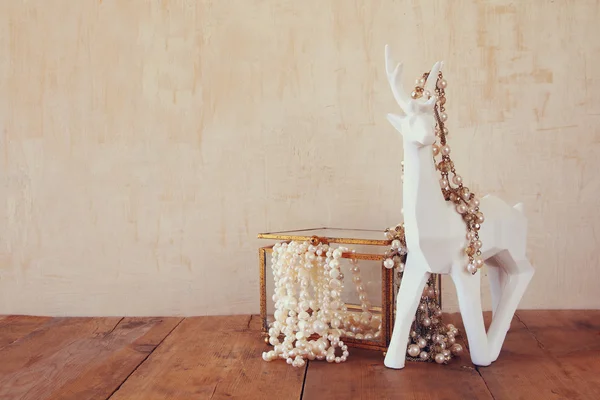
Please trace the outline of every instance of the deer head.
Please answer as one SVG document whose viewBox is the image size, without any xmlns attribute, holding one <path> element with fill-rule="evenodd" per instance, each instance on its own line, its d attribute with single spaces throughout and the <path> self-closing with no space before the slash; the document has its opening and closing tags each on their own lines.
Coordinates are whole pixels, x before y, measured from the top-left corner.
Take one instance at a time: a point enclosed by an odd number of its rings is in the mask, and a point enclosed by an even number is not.
<svg viewBox="0 0 600 400">
<path fill-rule="evenodd" d="M 405 92 L 401 81 L 403 65 L 399 63 L 394 67 L 389 54 L 389 46 L 385 45 L 385 57 L 387 78 L 392 90 L 393 95 L 401 110 L 401 114 L 388 114 L 387 118 L 395 129 L 402 134 L 404 138 L 420 147 L 430 145 L 435 142 L 435 128 L 434 107 L 437 100 L 434 94 L 437 81 L 438 72 L 441 70 L 442 62 L 436 62 L 433 66 L 424 87 L 424 89 L 429 91 L 433 95 L 428 99 L 414 99 Z"/>
</svg>

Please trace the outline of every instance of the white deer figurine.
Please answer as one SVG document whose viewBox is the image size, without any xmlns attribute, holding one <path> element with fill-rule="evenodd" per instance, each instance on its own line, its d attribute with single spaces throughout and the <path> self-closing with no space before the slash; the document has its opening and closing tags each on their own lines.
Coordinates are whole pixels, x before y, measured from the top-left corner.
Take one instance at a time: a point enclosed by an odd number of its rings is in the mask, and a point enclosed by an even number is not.
<svg viewBox="0 0 600 400">
<path fill-rule="evenodd" d="M 389 56 L 389 49 L 386 44 L 385 53 L 387 75 L 394 97 L 402 111 L 401 115 L 388 114 L 388 121 L 403 135 L 404 161 L 403 206 L 404 210 L 404 224 L 408 254 L 404 273 L 397 298 L 397 309 L 392 338 L 384 362 L 386 367 L 400 369 L 404 367 L 410 328 L 425 285 L 431 273 L 450 275 L 455 285 L 472 361 L 475 365 L 487 366 L 497 359 L 518 305 L 534 273 L 534 269 L 526 257 L 527 222 L 521 202 L 513 207 L 496 197 L 488 195 L 480 199 L 480 209 L 486 217 L 478 234 L 482 242 L 481 255 L 487 266 L 491 289 L 493 319 L 487 333 L 484 324 L 480 294 L 480 273 L 472 274 L 465 269 L 468 259 L 464 251 L 467 241 L 465 224 L 452 202 L 446 202 L 440 189 L 439 176 L 432 155 L 432 144 L 436 141 L 434 112 L 435 96 L 428 100 L 414 100 L 404 90 L 401 83 L 402 64 L 394 66 Z M 442 63 L 438 62 L 433 67 L 423 88 L 434 94 L 436 82 Z"/>
</svg>

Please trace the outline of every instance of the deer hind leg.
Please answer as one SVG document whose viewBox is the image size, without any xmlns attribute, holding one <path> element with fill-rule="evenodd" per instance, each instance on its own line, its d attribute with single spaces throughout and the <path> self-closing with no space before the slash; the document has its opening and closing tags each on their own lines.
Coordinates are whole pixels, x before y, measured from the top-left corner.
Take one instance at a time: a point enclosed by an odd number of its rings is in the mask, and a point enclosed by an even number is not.
<svg viewBox="0 0 600 400">
<path fill-rule="evenodd" d="M 426 269 L 416 263 L 414 258 L 409 254 L 397 297 L 396 315 L 395 320 L 392 337 L 386 355 L 384 363 L 387 368 L 400 369 L 404 367 L 409 336 L 409 332 L 425 285 L 430 275 Z"/>
<path fill-rule="evenodd" d="M 480 273 L 473 275 L 468 272 L 463 264 L 457 264 L 452 267 L 451 276 L 456 288 L 460 311 L 467 337 L 472 362 L 476 365 L 483 366 L 490 365 L 491 361 L 489 353 L 488 338 L 486 334 L 483 316 L 480 293 L 481 280 L 480 279 Z"/>
<path fill-rule="evenodd" d="M 492 302 L 492 313 L 494 317 L 496 314 L 498 305 L 500 300 L 501 294 L 505 286 L 507 279 L 507 275 L 504 269 L 496 267 L 490 267 L 492 268 L 487 268 L 490 285 L 490 289 Z"/>
<path fill-rule="evenodd" d="M 534 274 L 534 269 L 526 258 L 519 259 L 515 259 L 508 250 L 505 250 L 486 261 L 494 268 L 503 270 L 506 275 L 506 281 L 502 290 L 500 296 L 488 333 L 488 339 L 490 346 L 490 354 L 492 361 L 495 361 L 498 357 L 513 318 L 519 304 Z"/>
</svg>

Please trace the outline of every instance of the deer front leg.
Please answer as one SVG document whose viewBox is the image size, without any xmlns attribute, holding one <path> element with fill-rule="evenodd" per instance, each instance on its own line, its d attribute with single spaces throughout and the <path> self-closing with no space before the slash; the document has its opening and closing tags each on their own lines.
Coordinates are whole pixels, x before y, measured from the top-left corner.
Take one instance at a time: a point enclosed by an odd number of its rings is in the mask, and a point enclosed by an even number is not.
<svg viewBox="0 0 600 400">
<path fill-rule="evenodd" d="M 475 365 L 482 366 L 487 366 L 491 364 L 487 337 L 483 317 L 480 293 L 480 280 L 481 272 L 473 275 L 466 270 L 465 265 L 459 263 L 452 266 L 451 276 L 456 288 L 460 311 L 468 341 L 472 361 Z"/>
<path fill-rule="evenodd" d="M 405 364 L 407 345 L 409 338 L 409 332 L 425 285 L 430 275 L 424 267 L 415 261 L 415 256 L 411 257 L 409 253 L 397 297 L 396 316 L 392 336 L 384 362 L 385 367 L 396 369 L 402 369 Z"/>
</svg>

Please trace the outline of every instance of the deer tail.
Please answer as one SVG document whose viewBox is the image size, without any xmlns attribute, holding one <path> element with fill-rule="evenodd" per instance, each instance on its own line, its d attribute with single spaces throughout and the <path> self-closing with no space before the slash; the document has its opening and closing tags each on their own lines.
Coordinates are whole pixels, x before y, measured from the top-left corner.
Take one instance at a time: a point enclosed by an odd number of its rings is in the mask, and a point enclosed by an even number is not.
<svg viewBox="0 0 600 400">
<path fill-rule="evenodd" d="M 512 207 L 521 213 L 524 214 L 525 209 L 524 207 L 524 203 L 521 202 L 516 204 Z"/>
</svg>

